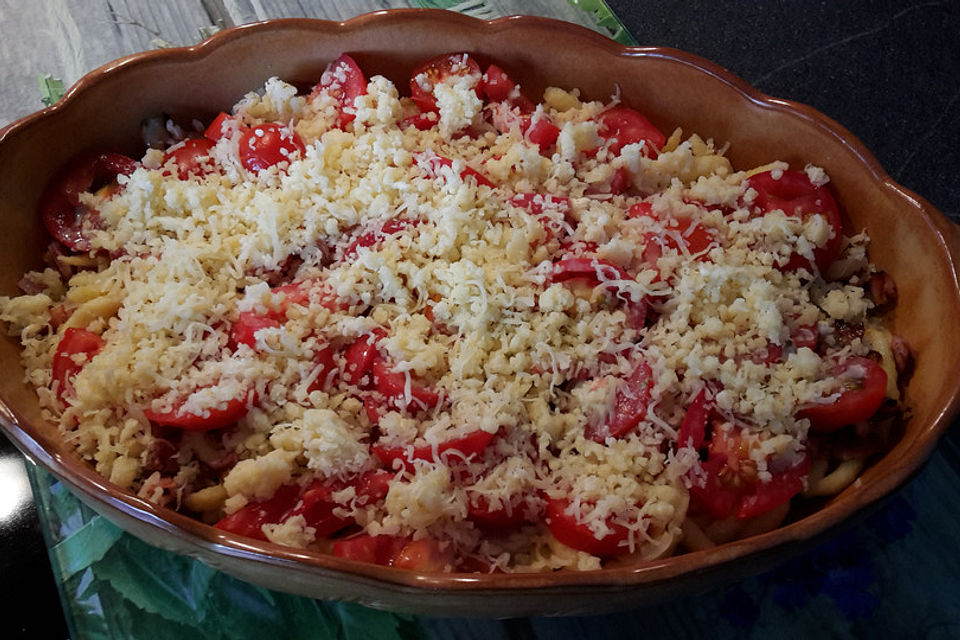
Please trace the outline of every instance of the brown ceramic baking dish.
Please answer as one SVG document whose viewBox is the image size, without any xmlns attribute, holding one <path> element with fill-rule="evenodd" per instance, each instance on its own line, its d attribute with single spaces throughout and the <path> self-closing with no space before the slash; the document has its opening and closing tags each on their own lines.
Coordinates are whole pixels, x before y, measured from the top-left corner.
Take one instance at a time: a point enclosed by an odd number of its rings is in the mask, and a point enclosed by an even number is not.
<svg viewBox="0 0 960 640">
<path fill-rule="evenodd" d="M 110 484 L 69 452 L 52 425 L 42 420 L 33 389 L 24 384 L 18 344 L 11 337 L 0 342 L 0 358 L 6 373 L 0 380 L 0 419 L 7 434 L 26 455 L 61 478 L 82 500 L 124 528 L 156 546 L 195 557 L 230 574 L 275 589 L 316 597 L 357 601 L 377 607 L 439 615 L 505 616 L 598 613 L 688 594 L 767 567 L 858 514 L 899 487 L 923 464 L 959 409 L 955 358 L 960 349 L 960 334 L 952 330 L 960 313 L 960 232 L 926 201 L 893 182 L 863 145 L 844 128 L 809 107 L 765 96 L 713 63 L 673 49 L 624 47 L 584 28 L 540 18 L 511 18 L 486 22 L 447 12 L 410 10 L 374 13 L 342 23 L 305 20 L 279 20 L 229 29 L 194 47 L 145 52 L 108 64 L 83 77 L 60 103 L 0 130 L 0 205 L 6 231 L 0 239 L 0 293 L 14 295 L 20 274 L 38 266 L 47 238 L 35 212 L 40 191 L 56 169 L 75 153 L 88 147 L 141 155 L 140 121 L 161 113 L 208 119 L 271 76 L 307 84 L 314 83 L 327 63 L 343 52 L 350 52 L 368 75 L 382 74 L 401 84 L 420 61 L 447 51 L 468 51 L 482 61 L 496 61 L 521 83 L 528 95 L 538 96 L 546 86 L 579 87 L 588 98 L 606 99 L 618 89 L 662 130 L 682 129 L 732 143 L 729 155 L 735 167 L 749 167 L 780 159 L 799 167 L 811 162 L 827 169 L 851 229 L 866 229 L 872 238 L 871 260 L 895 276 L 901 301 L 892 316 L 893 331 L 906 337 L 916 353 L 916 370 L 905 395 L 912 417 L 896 447 L 864 472 L 860 480 L 814 512 L 774 531 L 711 549 L 641 564 L 588 572 L 506 575 L 423 574 L 360 563 L 237 537 L 142 500 Z"/>
</svg>

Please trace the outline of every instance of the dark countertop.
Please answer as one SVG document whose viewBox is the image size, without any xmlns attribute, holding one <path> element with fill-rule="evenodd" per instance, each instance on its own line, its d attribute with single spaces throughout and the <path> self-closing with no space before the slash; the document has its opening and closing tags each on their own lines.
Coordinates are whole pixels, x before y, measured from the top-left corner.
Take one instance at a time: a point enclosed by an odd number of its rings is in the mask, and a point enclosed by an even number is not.
<svg viewBox="0 0 960 640">
<path fill-rule="evenodd" d="M 670 46 L 695 53 L 720 64 L 768 94 L 811 105 L 838 121 L 862 140 L 896 181 L 922 195 L 952 219 L 960 221 L 960 84 L 960 1 L 902 3 L 892 0 L 835 3 L 792 0 L 757 3 L 706 3 L 675 0 L 653 3 L 613 0 L 608 3 L 641 45 Z M 5 637 L 60 638 L 67 636 L 37 516 L 19 454 L 0 434 L 0 575 L 4 576 L 0 594 L 0 634 Z M 960 442 L 960 430 L 956 424 L 947 437 Z"/>
</svg>

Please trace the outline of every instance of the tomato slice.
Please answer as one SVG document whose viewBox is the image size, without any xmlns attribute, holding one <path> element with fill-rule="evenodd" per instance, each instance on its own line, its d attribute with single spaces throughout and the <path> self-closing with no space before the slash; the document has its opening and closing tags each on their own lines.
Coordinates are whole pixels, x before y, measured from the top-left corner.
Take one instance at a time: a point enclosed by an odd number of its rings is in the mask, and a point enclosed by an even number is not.
<svg viewBox="0 0 960 640">
<path fill-rule="evenodd" d="M 286 126 L 272 123 L 268 123 L 255 126 L 244 131 L 239 142 L 239 155 L 241 163 L 247 170 L 257 173 L 282 162 L 288 162 L 295 153 L 299 152 L 302 156 L 305 152 L 305 147 L 299 136 Z"/>
<path fill-rule="evenodd" d="M 255 335 L 257 331 L 266 328 L 277 328 L 281 326 L 281 322 L 275 316 L 260 314 L 252 311 L 240 312 L 237 322 L 231 327 L 230 338 L 230 343 L 234 348 L 242 344 L 248 346 L 252 349 L 256 349 L 256 340 Z"/>
<path fill-rule="evenodd" d="M 836 202 L 827 187 L 814 185 L 806 173 L 788 170 L 775 180 L 772 171 L 756 174 L 747 179 L 746 184 L 758 192 L 753 204 L 754 209 L 762 215 L 778 209 L 790 216 L 805 218 L 814 214 L 822 214 L 833 232 L 833 237 L 822 246 L 814 249 L 814 261 L 819 272 L 823 274 L 836 259 L 842 247 L 843 235 L 843 222 Z M 800 268 L 812 269 L 808 259 L 793 253 L 785 264 L 778 266 L 783 271 L 793 271 Z"/>
<path fill-rule="evenodd" d="M 268 524 L 279 524 L 291 517 L 299 515 L 304 517 L 306 525 L 315 528 L 317 538 L 328 536 L 352 524 L 351 520 L 334 515 L 333 510 L 339 505 L 333 499 L 333 492 L 352 486 L 356 487 L 356 496 L 366 498 L 365 505 L 378 501 L 386 495 L 389 481 L 394 475 L 381 471 L 371 471 L 363 474 L 349 482 L 318 480 L 303 487 L 295 483 L 279 487 L 273 496 L 266 500 L 252 502 L 220 520 L 215 526 L 220 529 L 257 539 L 267 540 L 261 526 Z"/>
<path fill-rule="evenodd" d="M 496 435 L 479 430 L 461 437 L 452 439 L 438 445 L 435 454 L 433 446 L 425 445 L 410 447 L 389 447 L 380 443 L 372 444 L 371 449 L 374 454 L 388 469 L 401 468 L 407 468 L 408 463 L 418 460 L 434 462 L 454 462 L 460 460 L 468 460 L 478 456 L 484 451 Z"/>
<path fill-rule="evenodd" d="M 41 218 L 48 232 L 58 241 L 73 251 L 90 251 L 91 245 L 85 234 L 85 226 L 96 227 L 99 218 L 97 212 L 80 203 L 80 194 L 94 191 L 115 181 L 118 175 L 130 175 L 139 165 L 135 160 L 121 154 L 105 152 L 86 152 L 73 157 L 48 183 L 40 199 L 39 210 Z"/>
<path fill-rule="evenodd" d="M 422 112 L 438 111 L 438 107 L 434 93 L 434 86 L 451 78 L 473 76 L 477 78 L 476 89 L 477 96 L 482 99 L 482 74 L 478 63 L 466 53 L 450 53 L 435 57 L 423 63 L 414 69 L 410 81 L 411 97 L 418 106 Z"/>
<path fill-rule="evenodd" d="M 418 219 L 394 218 L 386 221 L 378 228 L 365 231 L 352 242 L 344 252 L 344 259 L 352 257 L 356 254 L 358 248 L 363 247 L 367 248 L 375 246 L 381 242 L 387 237 L 398 233 L 407 227 L 416 226 L 421 223 Z"/>
<path fill-rule="evenodd" d="M 643 115 L 637 111 L 623 106 L 618 106 L 607 110 L 600 115 L 599 122 L 598 134 L 607 140 L 607 146 L 614 155 L 618 155 L 624 146 L 635 143 L 645 142 L 644 154 L 650 157 L 656 157 L 666 141 L 666 137 Z"/>
<path fill-rule="evenodd" d="M 144 415 L 155 425 L 174 427 L 186 430 L 204 431 L 222 428 L 235 423 L 246 415 L 251 405 L 256 402 L 255 392 L 251 400 L 251 391 L 237 398 L 230 399 L 206 410 L 206 415 L 195 414 L 183 410 L 183 406 L 188 401 L 189 397 L 175 403 L 172 409 L 168 411 L 155 411 L 151 409 L 144 409 Z"/>
<path fill-rule="evenodd" d="M 402 408 L 407 408 L 407 398 L 408 374 L 391 370 L 389 365 L 383 358 L 375 357 L 372 363 L 373 382 L 376 388 L 392 405 Z M 416 410 L 426 410 L 439 405 L 440 397 L 438 393 L 416 383 L 410 379 L 409 384 L 410 407 Z"/>
<path fill-rule="evenodd" d="M 243 536 L 265 541 L 267 538 L 261 527 L 266 524 L 280 524 L 300 500 L 300 487 L 295 484 L 280 486 L 272 497 L 266 500 L 251 502 L 233 513 L 224 517 L 214 525 L 216 528 Z"/>
<path fill-rule="evenodd" d="M 212 162 L 209 153 L 216 143 L 206 138 L 191 138 L 171 147 L 165 152 L 163 160 L 164 164 L 172 160 L 177 167 L 177 174 L 180 180 L 188 180 L 191 176 L 202 177 L 213 171 Z"/>
<path fill-rule="evenodd" d="M 557 140 L 560 133 L 560 129 L 544 116 L 528 126 L 525 136 L 531 143 L 539 145 L 541 149 L 553 145 Z"/>
<path fill-rule="evenodd" d="M 573 280 L 579 280 L 587 282 L 592 286 L 597 286 L 605 282 L 626 280 L 633 281 L 629 274 L 621 268 L 607 261 L 592 257 L 574 257 L 561 259 L 555 263 L 551 277 L 552 282 L 567 282 Z M 614 292 L 620 291 L 616 286 L 611 285 L 610 289 Z"/>
<path fill-rule="evenodd" d="M 536 217 L 543 226 L 547 235 L 546 242 L 566 236 L 569 230 L 577 224 L 572 215 L 572 209 L 569 198 L 562 196 L 557 196 L 545 194 L 525 193 L 520 193 L 510 199 L 510 203 L 515 206 L 524 209 L 531 215 Z"/>
<path fill-rule="evenodd" d="M 489 101 L 496 102 L 504 101 L 508 99 L 516 86 L 514 82 L 503 69 L 492 63 L 483 75 L 483 93 Z"/>
<path fill-rule="evenodd" d="M 658 217 L 653 213 L 652 204 L 649 202 L 642 201 L 634 204 L 628 209 L 628 218 L 635 219 L 633 218 L 647 217 L 655 219 Z"/>
<path fill-rule="evenodd" d="M 448 158 L 433 154 L 420 153 L 414 154 L 418 164 L 432 178 L 437 178 L 439 167 L 452 167 L 452 160 Z M 485 176 L 471 167 L 467 166 L 460 173 L 460 177 L 465 180 L 469 176 L 474 178 L 479 185 L 484 185 L 493 188 L 497 186 Z"/>
<path fill-rule="evenodd" d="M 347 559 L 387 566 L 391 566 L 394 559 L 408 542 L 407 538 L 383 535 L 379 536 L 373 536 L 365 534 L 358 534 L 334 542 L 332 551 L 334 556 Z"/>
<path fill-rule="evenodd" d="M 680 447 L 689 446 L 696 450 L 702 448 L 706 435 L 706 427 L 710 412 L 710 406 L 708 402 L 705 389 L 701 389 L 694 397 L 688 406 L 685 416 L 677 435 L 677 442 Z"/>
<path fill-rule="evenodd" d="M 575 515 L 570 515 L 566 511 L 570 503 L 569 499 L 548 499 L 547 504 L 546 521 L 551 533 L 558 541 L 571 548 L 603 558 L 608 558 L 629 553 L 629 547 L 625 544 L 629 535 L 629 531 L 625 526 L 613 522 L 608 517 L 606 524 L 610 531 L 601 538 L 597 538 L 587 524 L 579 521 Z"/>
<path fill-rule="evenodd" d="M 453 552 L 441 550 L 439 543 L 433 539 L 425 538 L 411 541 L 402 547 L 393 559 L 392 566 L 398 568 L 424 572 L 443 572 L 445 567 L 453 563 Z"/>
<path fill-rule="evenodd" d="M 332 379 L 332 375 L 337 371 L 337 367 L 334 358 L 336 351 L 332 346 L 327 346 L 317 351 L 314 357 L 314 363 L 317 368 L 317 374 L 313 381 L 308 388 L 309 392 L 326 389 L 330 384 Z"/>
<path fill-rule="evenodd" d="M 225 112 L 220 112 L 214 119 L 204 132 L 204 137 L 214 143 L 221 139 L 224 135 L 224 124 L 233 119 L 233 116 Z"/>
<path fill-rule="evenodd" d="M 348 384 L 359 384 L 362 380 L 371 370 L 378 353 L 377 348 L 377 342 L 387 334 L 381 329 L 377 329 L 363 337 L 359 338 L 346 350 L 343 377 Z"/>
<path fill-rule="evenodd" d="M 607 438 L 619 438 L 635 429 L 641 420 L 645 417 L 650 398 L 650 390 L 653 384 L 652 372 L 647 362 L 641 361 L 634 369 L 630 376 L 621 382 L 616 391 L 612 410 L 603 421 L 588 423 L 585 430 L 585 436 L 591 440 L 600 443 L 605 442 Z"/>
<path fill-rule="evenodd" d="M 761 481 L 757 475 L 756 465 L 743 442 L 741 434 L 717 429 L 713 434 L 709 447 L 708 459 L 701 464 L 707 477 L 704 486 L 693 484 L 690 488 L 691 497 L 698 506 L 717 519 L 735 518 L 746 519 L 761 515 L 783 504 L 802 491 L 805 478 L 809 470 L 810 460 L 806 455 L 796 464 L 783 470 L 771 468 L 772 478 L 766 482 Z"/>
<path fill-rule="evenodd" d="M 102 350 L 105 344 L 104 340 L 97 334 L 83 328 L 70 327 L 65 330 L 55 351 L 52 361 L 52 379 L 57 383 L 57 392 L 60 399 L 65 401 L 74 395 L 72 380 L 85 364 L 78 363 L 74 358 L 81 354 L 85 354 L 87 361 Z"/>
<path fill-rule="evenodd" d="M 831 432 L 846 426 L 867 420 L 873 416 L 883 403 L 886 391 L 887 377 L 885 370 L 877 363 L 869 358 L 859 357 L 851 357 L 838 365 L 831 373 L 843 383 L 844 389 L 834 401 L 828 404 L 814 404 L 805 406 L 799 410 L 796 416 L 809 419 L 813 430 L 821 432 Z"/>
<path fill-rule="evenodd" d="M 513 505 L 509 512 L 505 504 L 496 509 L 492 509 L 488 500 L 481 494 L 468 501 L 468 518 L 480 528 L 490 532 L 502 533 L 512 531 L 531 521 L 522 505 Z"/>
<path fill-rule="evenodd" d="M 319 95 L 324 94 L 331 96 L 338 104 L 337 126 L 342 129 L 355 119 L 355 113 L 354 102 L 357 97 L 366 94 L 367 81 L 359 66 L 351 56 L 344 54 L 328 65 L 322 75 L 319 82 L 312 91 L 309 97 L 310 101 Z"/>
</svg>

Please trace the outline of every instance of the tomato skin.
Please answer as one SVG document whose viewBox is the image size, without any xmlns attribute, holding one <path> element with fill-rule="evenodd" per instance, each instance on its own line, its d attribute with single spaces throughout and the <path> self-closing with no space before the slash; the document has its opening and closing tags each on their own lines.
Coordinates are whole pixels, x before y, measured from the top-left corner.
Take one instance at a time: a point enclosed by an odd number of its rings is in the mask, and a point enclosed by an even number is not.
<svg viewBox="0 0 960 640">
<path fill-rule="evenodd" d="M 97 212 L 89 209 L 80 202 L 80 194 L 114 182 L 119 175 L 129 175 L 139 166 L 137 162 L 123 154 L 104 152 L 84 152 L 72 158 L 47 184 L 39 202 L 39 212 L 44 225 L 52 237 L 73 251 L 89 251 L 91 247 L 89 240 L 84 234 L 84 220 L 94 223 L 98 220 Z"/>
<path fill-rule="evenodd" d="M 634 369 L 630 376 L 621 382 L 615 393 L 613 410 L 604 422 L 596 423 L 592 422 L 588 424 L 585 430 L 585 436 L 594 442 L 603 443 L 610 437 L 618 438 L 634 430 L 641 420 L 645 417 L 650 398 L 650 390 L 653 383 L 651 370 L 647 362 L 641 361 Z"/>
<path fill-rule="evenodd" d="M 235 346 L 246 345 L 252 349 L 256 349 L 256 342 L 255 333 L 260 330 L 266 328 L 277 328 L 281 326 L 281 322 L 276 318 L 271 315 L 265 315 L 250 311 L 240 312 L 237 322 L 231 327 L 230 338 L 230 343 Z"/>
<path fill-rule="evenodd" d="M 400 467 L 405 469 L 412 460 L 419 460 L 437 462 L 454 461 L 479 456 L 487 447 L 496 435 L 479 430 L 464 436 L 452 439 L 438 445 L 435 457 L 433 447 L 429 445 L 410 447 L 388 447 L 380 443 L 372 444 L 371 449 L 375 456 L 389 469 L 396 469 L 398 462 Z"/>
<path fill-rule="evenodd" d="M 527 128 L 525 136 L 531 143 L 539 145 L 541 149 L 553 145 L 559 137 L 560 129 L 553 124 L 545 117 L 538 120 Z"/>
<path fill-rule="evenodd" d="M 390 566 L 394 558 L 407 543 L 408 539 L 391 536 L 373 536 L 365 534 L 359 534 L 336 541 L 333 546 L 333 555 L 342 558 L 386 566 Z"/>
<path fill-rule="evenodd" d="M 177 166 L 177 174 L 180 180 L 186 180 L 193 176 L 202 177 L 212 172 L 211 159 L 209 154 L 215 143 L 206 138 L 191 138 L 165 151 L 163 160 L 164 164 L 172 160 Z"/>
<path fill-rule="evenodd" d="M 432 177 L 437 177 L 437 168 L 442 167 L 452 167 L 452 160 L 443 156 L 433 155 L 427 155 L 422 154 L 415 154 L 418 164 Z M 460 177 L 465 180 L 469 176 L 473 177 L 479 185 L 484 185 L 494 189 L 497 186 L 485 176 L 471 167 L 467 166 L 460 173 Z"/>
<path fill-rule="evenodd" d="M 182 407 L 188 399 L 182 400 L 174 404 L 173 408 L 168 411 L 155 411 L 151 409 L 145 409 L 144 414 L 151 422 L 159 426 L 175 427 L 185 430 L 204 431 L 222 428 L 235 423 L 246 415 L 251 404 L 256 402 L 255 393 L 251 402 L 249 391 L 238 398 L 231 399 L 217 407 L 212 407 L 207 410 L 210 415 L 204 416 L 183 411 Z"/>
<path fill-rule="evenodd" d="M 266 500 L 251 502 L 233 513 L 224 517 L 214 525 L 216 528 L 243 536 L 266 541 L 266 536 L 261 529 L 264 524 L 276 524 L 282 522 L 287 514 L 296 506 L 300 498 L 300 487 L 295 484 L 280 486 L 273 496 Z"/>
<path fill-rule="evenodd" d="M 386 397 L 392 405 L 399 406 L 404 404 L 406 395 L 407 373 L 391 371 L 387 362 L 381 358 L 374 358 L 372 365 L 373 380 L 375 388 Z M 411 407 L 417 410 L 424 410 L 432 408 L 439 404 L 440 398 L 439 394 L 412 381 L 410 385 Z"/>
<path fill-rule="evenodd" d="M 806 174 L 798 171 L 785 170 L 779 179 L 774 179 L 772 171 L 756 174 L 747 179 L 746 184 L 758 193 L 752 205 L 757 213 L 764 214 L 779 209 L 789 216 L 805 218 L 818 212 L 825 217 L 827 223 L 833 231 L 833 237 L 822 246 L 814 249 L 814 261 L 819 272 L 823 274 L 837 258 L 842 247 L 843 239 L 843 223 L 835 200 L 827 187 L 814 185 Z M 777 266 L 781 270 L 787 272 L 802 268 L 811 269 L 813 265 L 805 258 L 794 252 L 785 264 Z"/>
<path fill-rule="evenodd" d="M 312 100 L 319 95 L 326 94 L 334 98 L 338 104 L 337 127 L 343 129 L 355 119 L 354 104 L 355 99 L 360 96 L 366 94 L 367 81 L 357 62 L 350 55 L 344 54 L 327 66 L 319 82 L 312 91 L 308 100 Z"/>
<path fill-rule="evenodd" d="M 367 248 L 375 246 L 381 242 L 386 238 L 399 232 L 408 227 L 416 226 L 421 222 L 417 219 L 393 218 L 384 222 L 380 227 L 363 232 L 359 237 L 350 244 L 344 252 L 343 258 L 348 259 L 356 255 L 357 249 L 362 247 Z"/>
<path fill-rule="evenodd" d="M 705 389 L 701 389 L 694 397 L 688 406 L 685 416 L 677 435 L 677 442 L 680 447 L 689 446 L 696 450 L 701 448 L 705 440 L 707 423 L 710 413 L 710 408 L 707 398 Z"/>
<path fill-rule="evenodd" d="M 845 426 L 867 420 L 875 414 L 885 399 L 887 379 L 886 373 L 880 365 L 869 358 L 852 357 L 839 364 L 833 371 L 833 375 L 843 378 L 849 373 L 856 373 L 858 388 L 842 391 L 840 396 L 831 404 L 815 404 L 806 406 L 799 411 L 796 416 L 810 420 L 812 430 L 825 433 L 833 432 Z"/>
<path fill-rule="evenodd" d="M 483 76 L 483 92 L 488 100 L 494 102 L 500 102 L 508 99 L 516 85 L 506 72 L 495 64 L 491 64 Z"/>
<path fill-rule="evenodd" d="M 645 155 L 655 158 L 666 141 L 666 137 L 644 116 L 637 111 L 626 107 L 616 106 L 602 113 L 599 118 L 599 135 L 607 140 L 607 146 L 614 155 L 618 155 L 624 146 L 642 141 L 646 143 L 645 148 Z"/>
<path fill-rule="evenodd" d="M 241 163 L 247 170 L 257 173 L 277 164 L 290 161 L 293 154 L 298 151 L 302 156 L 305 152 L 304 145 L 297 134 L 285 126 L 272 123 L 268 123 L 255 126 L 244 131 L 239 142 L 239 155 Z"/>
<path fill-rule="evenodd" d="M 331 375 L 338 370 L 334 359 L 335 349 L 331 346 L 327 346 L 317 351 L 314 356 L 314 363 L 317 367 L 317 374 L 315 378 L 308 388 L 308 392 L 326 389 L 331 379 Z"/>
<path fill-rule="evenodd" d="M 555 263 L 551 278 L 552 282 L 566 282 L 572 280 L 584 280 L 593 286 L 597 286 L 604 282 L 610 281 L 623 280 L 633 281 L 629 274 L 619 267 L 605 260 L 591 257 L 575 257 L 561 259 Z M 610 286 L 613 293 L 619 290 L 614 286 Z"/>
<path fill-rule="evenodd" d="M 435 85 L 453 77 L 460 76 L 466 77 L 473 76 L 477 78 L 476 92 L 478 97 L 482 99 L 482 75 L 481 70 L 477 62 L 465 53 L 451 53 L 437 56 L 423 63 L 414 69 L 409 83 L 413 100 L 423 112 L 438 111 L 438 107 L 434 92 Z"/>
<path fill-rule="evenodd" d="M 233 119 L 233 116 L 225 112 L 220 112 L 214 119 L 204 132 L 204 137 L 214 143 L 221 139 L 224 135 L 224 124 Z"/>
<path fill-rule="evenodd" d="M 767 482 L 763 482 L 756 476 L 756 468 L 743 444 L 741 434 L 716 429 L 709 445 L 708 459 L 701 464 L 707 478 L 703 487 L 695 484 L 690 487 L 691 497 L 694 503 L 713 517 L 719 519 L 731 518 L 746 519 L 761 515 L 783 504 L 802 491 L 810 463 L 809 456 L 804 455 L 798 464 L 782 470 L 771 470 L 773 477 Z"/>
<path fill-rule="evenodd" d="M 376 330 L 358 339 L 346 350 L 343 377 L 348 384 L 359 384 L 367 373 L 371 371 L 377 354 L 377 343 L 386 334 L 381 330 Z"/>
<path fill-rule="evenodd" d="M 566 510 L 570 503 L 569 499 L 551 499 L 547 500 L 546 522 L 552 535 L 560 542 L 569 547 L 603 558 L 608 558 L 629 553 L 629 547 L 623 543 L 628 539 L 629 532 L 627 528 L 619 524 L 607 521 L 607 526 L 612 530 L 603 537 L 598 539 L 586 524 L 577 521 L 575 516 L 567 514 Z"/>
<path fill-rule="evenodd" d="M 72 357 L 81 353 L 86 354 L 88 360 L 101 351 L 105 344 L 104 340 L 97 334 L 82 328 L 69 327 L 65 330 L 55 351 L 52 361 L 52 380 L 58 383 L 58 397 L 64 401 L 73 395 L 72 379 L 84 366 L 75 362 Z"/>
<path fill-rule="evenodd" d="M 502 506 L 496 509 L 491 509 L 490 504 L 484 496 L 480 495 L 468 502 L 468 518 L 478 527 L 486 531 L 500 533 L 512 531 L 531 521 L 523 508 L 523 504 L 516 505 L 508 512 L 506 506 Z"/>
<path fill-rule="evenodd" d="M 425 538 L 411 541 L 404 545 L 394 557 L 392 562 L 392 566 L 403 569 L 425 572 L 441 572 L 449 565 L 453 563 L 452 553 L 441 551 L 439 544 L 434 540 Z"/>
</svg>

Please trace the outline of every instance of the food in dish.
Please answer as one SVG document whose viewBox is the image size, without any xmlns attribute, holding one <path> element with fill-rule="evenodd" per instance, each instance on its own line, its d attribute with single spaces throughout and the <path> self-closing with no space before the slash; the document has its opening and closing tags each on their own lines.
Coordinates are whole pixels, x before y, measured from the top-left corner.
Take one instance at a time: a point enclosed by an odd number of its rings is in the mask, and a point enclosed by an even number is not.
<svg viewBox="0 0 960 640">
<path fill-rule="evenodd" d="M 776 527 L 796 494 L 831 495 L 852 482 L 867 459 L 890 444 L 901 416 L 899 384 L 909 367 L 909 348 L 880 324 L 878 313 L 895 301 L 895 284 L 867 261 L 865 234 L 844 235 L 842 218 L 823 171 L 780 162 L 737 172 L 714 142 L 676 130 L 668 138 L 625 99 L 587 103 L 573 90 L 549 88 L 537 105 L 500 68 L 457 53 L 424 61 L 403 91 L 382 76 L 368 79 L 350 55 L 335 60 L 307 95 L 276 78 L 204 127 L 148 127 L 153 148 L 139 162 L 111 152 L 83 153 L 54 176 L 40 204 L 40 216 L 53 237 L 46 269 L 23 277 L 25 295 L 3 300 L 2 315 L 23 343 L 25 365 L 47 415 L 102 475 L 149 500 L 194 514 L 228 532 L 416 570 L 517 571 L 588 569 L 708 546 Z"/>
</svg>

